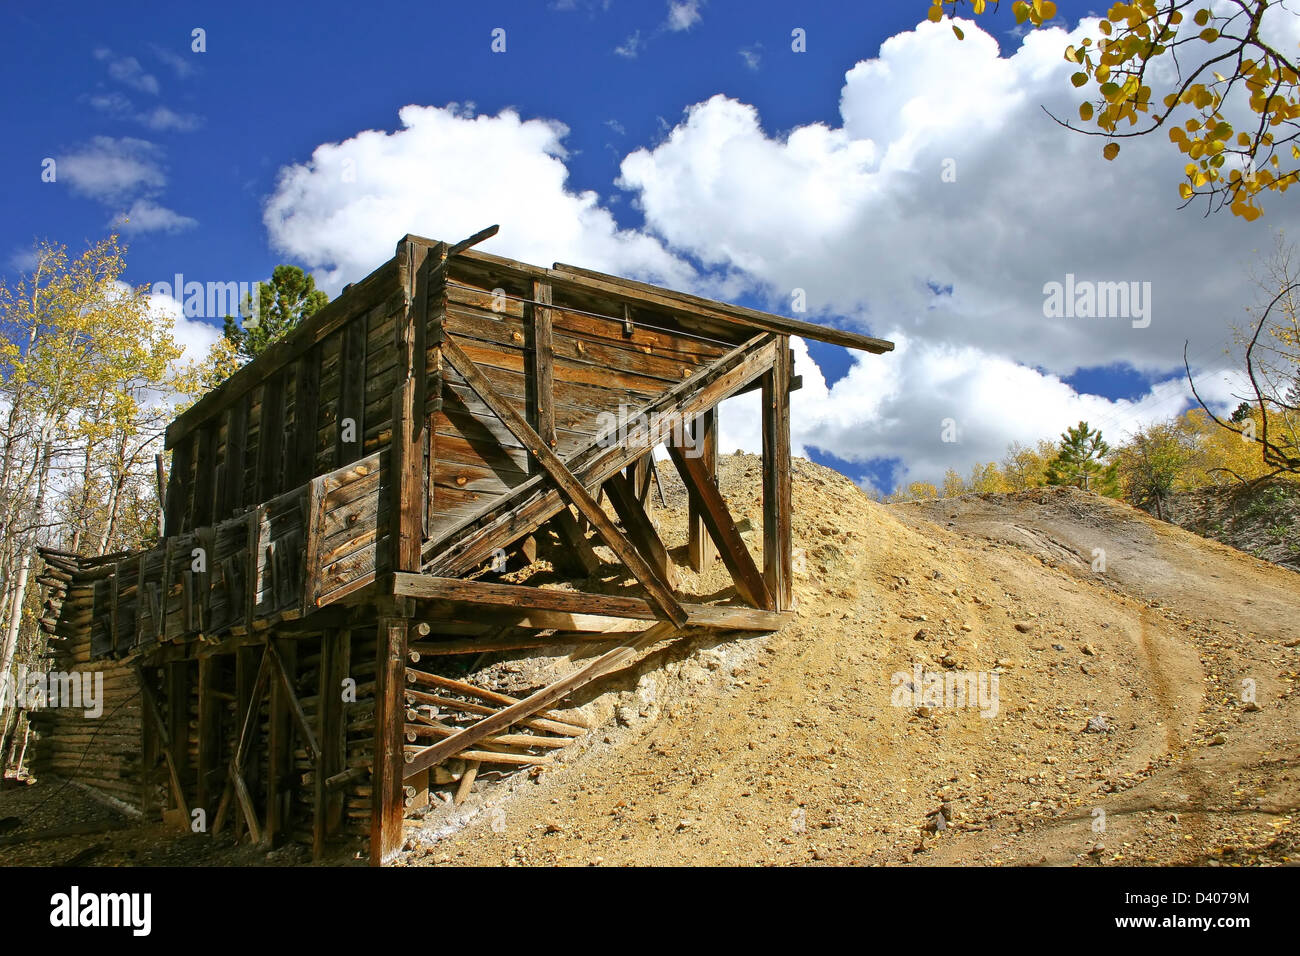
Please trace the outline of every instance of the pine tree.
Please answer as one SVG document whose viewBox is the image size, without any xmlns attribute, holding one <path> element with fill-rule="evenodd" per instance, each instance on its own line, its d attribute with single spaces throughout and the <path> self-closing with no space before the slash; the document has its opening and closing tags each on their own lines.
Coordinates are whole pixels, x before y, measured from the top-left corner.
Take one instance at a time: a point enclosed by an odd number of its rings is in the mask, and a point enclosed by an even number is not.
<svg viewBox="0 0 1300 956">
<path fill-rule="evenodd" d="M 1047 484 L 1056 486 L 1071 485 L 1112 497 L 1117 496 L 1119 492 L 1116 476 L 1117 464 L 1106 462 L 1111 450 L 1099 430 L 1093 430 L 1086 422 L 1080 421 L 1077 426 L 1070 427 L 1061 436 L 1060 451 L 1047 467 Z"/>
<path fill-rule="evenodd" d="M 328 303 L 328 296 L 322 291 L 315 288 L 313 277 L 297 266 L 281 264 L 274 269 L 270 283 L 258 283 L 258 307 L 255 324 L 229 316 L 225 316 L 223 334 L 243 362 L 254 358 Z M 251 302 L 246 300 L 244 313 L 251 312 Z"/>
</svg>

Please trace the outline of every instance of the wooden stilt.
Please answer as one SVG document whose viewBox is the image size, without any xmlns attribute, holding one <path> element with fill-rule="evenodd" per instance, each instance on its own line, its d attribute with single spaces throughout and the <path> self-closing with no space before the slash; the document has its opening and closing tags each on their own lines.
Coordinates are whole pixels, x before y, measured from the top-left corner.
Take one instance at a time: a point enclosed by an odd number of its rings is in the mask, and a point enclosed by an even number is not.
<svg viewBox="0 0 1300 956">
<path fill-rule="evenodd" d="M 762 378 L 763 506 L 764 560 L 764 577 L 770 598 L 770 609 L 778 611 L 790 609 L 793 604 L 792 577 L 790 420 L 789 395 L 792 366 L 788 337 L 779 338 L 775 364 Z"/>
<path fill-rule="evenodd" d="M 688 504 L 688 559 L 691 569 L 700 574 L 709 567 L 718 554 L 697 505 L 692 498 Z M 697 416 L 692 424 L 694 445 L 700 456 L 706 477 L 716 485 L 717 449 L 717 409 L 711 408 Z"/>
</svg>

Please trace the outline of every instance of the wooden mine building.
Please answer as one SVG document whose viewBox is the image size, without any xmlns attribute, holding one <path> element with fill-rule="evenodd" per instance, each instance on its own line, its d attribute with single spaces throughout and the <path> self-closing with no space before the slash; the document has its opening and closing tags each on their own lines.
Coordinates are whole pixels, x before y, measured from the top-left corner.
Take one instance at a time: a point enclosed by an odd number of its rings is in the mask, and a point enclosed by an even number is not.
<svg viewBox="0 0 1300 956">
<path fill-rule="evenodd" d="M 455 246 L 407 235 L 390 259 L 177 417 L 165 434 L 171 457 L 162 540 L 150 551 L 89 559 L 47 550 L 44 580 L 50 590 L 42 625 L 54 637 L 56 668 L 104 671 L 107 703 L 98 721 L 67 710 L 35 712 L 37 770 L 66 778 L 153 817 L 167 809 L 188 823 L 202 809 L 210 833 L 228 828 L 269 845 L 301 839 L 319 855 L 340 835 L 368 830 L 371 859 L 381 863 L 401 847 L 405 809 L 427 797 L 430 772 L 451 757 L 465 762 L 462 784 L 482 765 L 528 766 L 585 730 L 579 717 L 553 708 L 579 686 L 627 665 L 638 652 L 691 628 L 767 632 L 780 627 L 791 607 L 789 394 L 793 384 L 791 334 L 880 354 L 888 342 L 561 264 L 547 270 L 472 249 L 496 227 Z M 762 392 L 762 565 L 754 562 L 715 484 L 718 403 L 753 388 Z M 645 510 L 651 452 L 663 443 L 690 496 L 689 558 L 695 569 L 719 556 L 735 581 L 734 598 L 711 605 L 684 603 L 674 590 L 674 567 Z M 520 700 L 440 674 L 455 656 L 598 639 L 613 649 Z M 592 544 L 607 546 L 639 585 L 639 594 L 612 595 L 498 583 L 483 567 L 545 536 L 574 565 L 578 581 L 599 565 Z"/>
</svg>

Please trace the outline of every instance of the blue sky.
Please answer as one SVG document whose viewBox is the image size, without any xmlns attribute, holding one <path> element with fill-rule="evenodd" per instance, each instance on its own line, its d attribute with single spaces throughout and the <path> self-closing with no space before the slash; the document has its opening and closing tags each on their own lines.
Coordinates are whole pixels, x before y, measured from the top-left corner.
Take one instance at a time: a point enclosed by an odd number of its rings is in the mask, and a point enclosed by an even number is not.
<svg viewBox="0 0 1300 956">
<path fill-rule="evenodd" d="M 453 240 L 493 221 L 504 225 L 501 240 L 487 249 L 538 261 L 565 260 L 652 278 L 788 313 L 786 290 L 808 280 L 812 317 L 913 342 L 893 358 L 867 360 L 812 342 L 808 353 L 823 379 L 806 390 L 811 423 L 796 443 L 814 457 L 880 487 L 992 456 L 1012 437 L 1056 434 L 1086 411 L 1122 430 L 1148 412 L 1175 413 L 1186 398 L 1150 389 L 1175 374 L 1186 337 L 1213 370 L 1223 316 L 1138 339 L 1129 329 L 1019 331 L 1009 312 L 1035 312 L 1042 282 L 1073 272 L 1107 278 L 1117 262 L 1139 264 L 1125 280 L 1176 274 L 1172 237 L 1203 228 L 1206 241 L 1241 243 L 1239 224 L 1205 226 L 1197 213 L 1177 213 L 1169 156 L 1152 147 L 1128 171 L 1153 198 L 1124 221 L 1094 221 L 1070 184 L 1080 179 L 1121 207 L 1127 205 L 1092 143 L 1051 128 L 1037 100 L 1067 93 L 1025 67 L 1014 112 L 995 103 L 1021 43 L 1007 4 L 981 22 L 997 42 L 940 84 L 907 75 L 904 49 L 943 65 L 980 48 L 914 29 L 926 14 L 923 0 L 792 5 L 772 2 L 601 2 L 362 5 L 326 1 L 307 5 L 227 3 L 33 6 L 7 14 L 0 47 L 7 146 L 0 154 L 0 268 L 11 278 L 35 239 L 49 238 L 79 249 L 131 207 L 129 280 L 148 284 L 180 273 L 202 280 L 257 279 L 285 260 L 312 268 L 329 291 L 362 275 L 407 230 Z M 956 418 L 993 387 L 976 376 L 1001 365 L 1000 384 L 1025 373 L 1024 399 L 1041 389 L 1054 414 L 1000 422 L 971 419 L 957 448 L 935 445 L 942 405 L 902 413 L 908 382 L 943 383 Z M 990 90 L 973 102 L 984 143 L 959 161 L 981 172 L 946 193 L 915 171 L 953 151 L 942 122 L 917 122 L 915 104 L 965 97 L 984 82 Z M 504 150 L 528 160 L 518 176 L 552 190 L 560 212 L 528 209 L 485 177 L 515 177 L 505 160 L 481 172 L 474 150 Z M 1022 161 L 1059 149 L 1061 183 L 1035 183 L 1041 203 L 1004 212 Z M 323 181 L 330 157 L 360 162 L 363 195 L 340 196 Z M 969 270 L 943 248 L 990 245 L 990 261 Z M 1018 274 L 997 264 L 1028 249 L 1049 257 Z M 826 208 L 782 207 L 787 172 L 791 186 Z M 788 274 L 824 240 L 829 267 Z M 1092 7 L 1064 0 L 1059 19 L 1070 28 Z M 728 434 L 745 447 L 756 434 L 738 416 Z M 445 131 L 463 150 L 416 133 L 424 127 Z M 40 179 L 47 156 L 60 163 L 57 182 Z M 363 211 L 378 204 L 399 209 L 374 222 Z M 880 49 L 895 35 L 904 38 L 893 62 Z M 916 153 L 890 165 L 886 143 Z M 806 53 L 790 49 L 794 28 L 806 31 Z M 476 199 L 472 211 L 450 212 L 466 191 Z M 399 108 L 428 107 L 403 128 Z M 505 53 L 491 50 L 495 28 L 505 29 Z M 342 253 L 350 230 L 366 237 L 377 235 Z M 717 151 L 732 165 L 704 174 Z M 204 52 L 192 51 L 194 28 L 203 29 Z M 868 380 L 892 376 L 889 395 Z M 954 362 L 972 374 L 939 375 Z M 1263 227 L 1245 241 L 1267 246 Z M 951 135 L 970 137 L 955 119 Z M 1238 290 L 1216 290 L 1226 304 Z"/>
</svg>

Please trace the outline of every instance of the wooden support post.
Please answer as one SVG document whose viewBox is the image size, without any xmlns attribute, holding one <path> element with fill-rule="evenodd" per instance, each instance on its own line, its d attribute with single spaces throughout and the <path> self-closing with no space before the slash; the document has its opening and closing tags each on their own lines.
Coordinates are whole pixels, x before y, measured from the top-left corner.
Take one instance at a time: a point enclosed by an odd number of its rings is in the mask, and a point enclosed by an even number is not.
<svg viewBox="0 0 1300 956">
<path fill-rule="evenodd" d="M 615 473 L 604 484 L 610 500 L 629 538 L 646 560 L 656 568 L 667 583 L 675 589 L 678 585 L 677 570 L 670 557 L 642 503 L 633 492 L 631 484 L 623 474 Z"/>
<path fill-rule="evenodd" d="M 167 766 L 171 793 L 177 809 L 189 820 L 189 811 L 179 765 L 174 754 L 175 738 L 169 731 L 169 717 L 160 706 L 154 689 L 142 668 L 137 665 L 136 672 L 141 694 L 145 704 L 144 708 L 154 726 L 157 741 Z"/>
<path fill-rule="evenodd" d="M 706 472 L 702 460 L 690 451 L 669 444 L 669 453 L 718 548 L 721 557 L 732 576 L 741 597 L 753 607 L 771 609 L 772 601 L 763 576 L 759 571 L 736 527 L 723 497 Z"/>
<path fill-rule="evenodd" d="M 350 631 L 329 628 L 323 633 L 321 641 L 321 658 L 318 671 L 317 735 L 320 750 L 314 776 L 313 859 L 320 860 L 324 854 L 328 840 L 337 834 L 341 825 L 344 805 L 343 793 L 340 789 L 329 790 L 327 780 L 346 768 L 346 726 L 343 716 L 343 684 L 348 672 L 350 653 Z"/>
<path fill-rule="evenodd" d="M 198 658 L 198 742 L 197 765 L 196 805 L 204 810 L 210 822 L 215 810 L 213 803 L 214 795 L 220 791 L 221 753 L 222 746 L 221 719 L 220 678 L 225 657 L 210 655 Z"/>
<path fill-rule="evenodd" d="M 146 821 L 155 821 L 160 818 L 162 807 L 159 801 L 158 778 L 158 763 L 162 748 L 159 736 L 159 722 L 155 719 L 141 720 L 141 811 Z M 153 668 L 137 668 L 137 675 L 141 695 L 145 696 L 151 693 L 151 688 L 146 687 L 146 681 Z"/>
<path fill-rule="evenodd" d="M 256 669 L 256 675 L 252 677 L 251 658 L 260 648 L 240 648 L 250 654 L 237 659 L 237 712 L 240 730 L 229 766 L 227 783 L 211 831 L 215 837 L 222 830 L 232 797 L 238 800 L 252 840 L 260 843 L 261 830 L 252 802 L 247 780 L 253 777 L 244 770 L 257 748 L 258 724 L 261 697 L 269 678 L 270 661 L 263 647 Z M 237 823 L 236 838 L 240 835 Z"/>
<path fill-rule="evenodd" d="M 181 791 L 172 795 L 175 806 L 188 812 L 188 801 L 185 793 L 191 782 L 189 758 L 189 721 L 190 661 L 180 660 L 166 664 L 166 711 L 165 715 L 170 763 L 173 769 L 173 786 Z"/>
<path fill-rule="evenodd" d="M 691 568 L 697 573 L 704 572 L 718 555 L 701 513 L 693 498 L 688 503 L 688 560 Z M 717 411 L 716 407 L 699 414 L 694 420 L 692 438 L 708 479 L 716 486 L 717 450 Z"/>
<path fill-rule="evenodd" d="M 395 339 L 398 379 L 393 398 L 393 426 L 390 465 L 391 504 L 389 517 L 390 567 L 396 573 L 420 572 L 422 542 L 424 435 L 428 420 L 416 379 L 425 377 L 426 306 L 430 296 L 438 294 L 445 281 L 449 248 L 443 243 L 432 248 L 405 238 L 398 246 L 399 280 L 406 288 L 408 305 L 396 322 Z M 401 848 L 404 807 L 402 771 L 405 736 L 405 679 L 410 601 L 386 596 L 380 606 L 377 635 L 376 692 L 370 862 L 382 866 Z"/>
<path fill-rule="evenodd" d="M 258 685 L 260 674 L 260 657 L 262 649 L 254 646 L 238 647 L 235 652 L 236 670 L 235 685 L 237 730 L 242 730 L 251 709 L 259 709 L 260 689 Z M 251 770 L 243 776 L 246 781 L 257 782 L 259 761 L 257 757 L 259 733 L 255 733 L 243 745 L 252 759 L 248 762 Z M 235 835 L 239 837 L 244 825 L 243 817 L 235 821 Z M 226 786 L 227 793 L 234 784 L 228 775 Z M 215 820 L 212 831 L 216 832 Z"/>
<path fill-rule="evenodd" d="M 405 602 L 385 599 L 378 623 L 374 752 L 370 857 L 372 865 L 384 865 L 402 846 L 402 822 L 404 814 L 404 793 L 403 789 L 405 734 L 405 690 L 408 631 L 408 618 L 400 612 Z"/>
<path fill-rule="evenodd" d="M 791 469 L 789 396 L 792 362 L 787 335 L 778 338 L 778 348 L 774 365 L 762 378 L 763 514 L 764 552 L 764 576 L 771 601 L 770 608 L 779 612 L 793 607 L 793 580 L 791 526 Z"/>
<path fill-rule="evenodd" d="M 663 617 L 682 627 L 686 621 L 686 615 L 667 584 L 653 567 L 645 561 L 627 539 L 620 533 L 582 484 L 506 399 L 500 396 L 487 379 L 450 336 L 444 342 L 444 355 L 483 401 L 540 464 L 565 497 L 574 504 L 593 525 L 604 541 L 615 553 L 647 591 L 652 602 Z"/>
<path fill-rule="evenodd" d="M 293 763 L 291 695 L 285 679 L 285 674 L 292 674 L 296 663 L 296 644 L 287 641 L 280 653 L 276 655 L 276 638 L 271 634 L 267 639 L 266 657 L 271 666 L 270 685 L 268 754 L 265 823 L 262 839 L 267 846 L 276 847 L 282 844 L 288 821 L 288 810 L 292 805 Z"/>
</svg>

